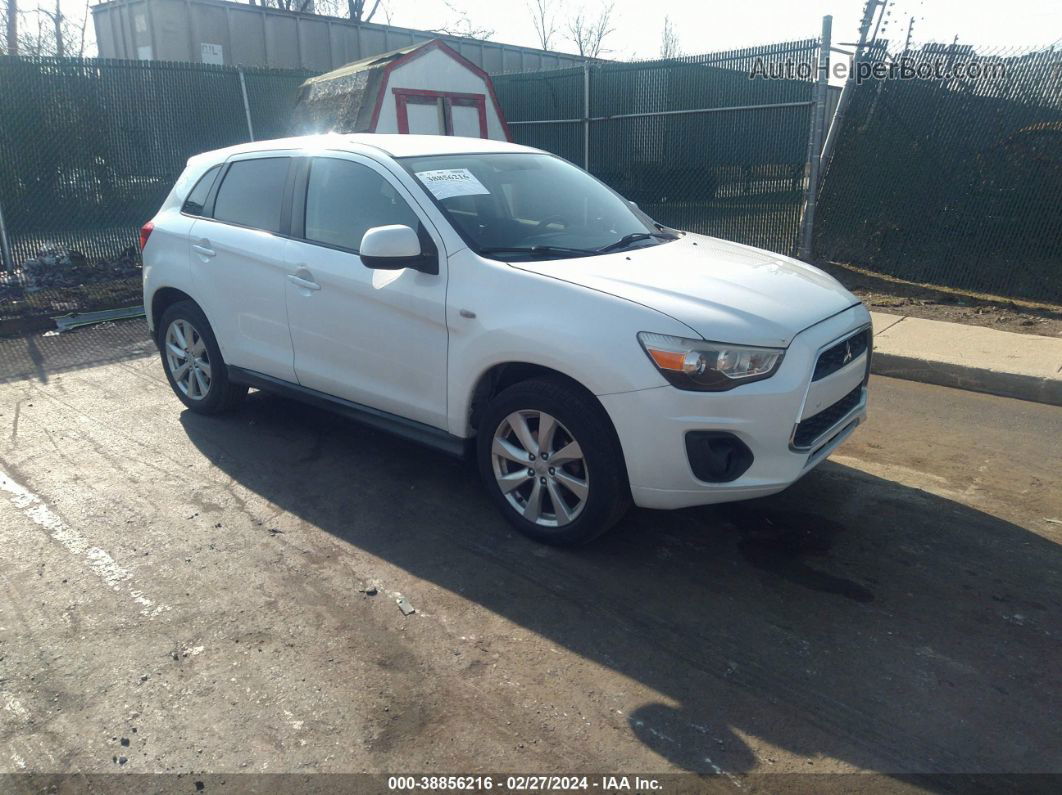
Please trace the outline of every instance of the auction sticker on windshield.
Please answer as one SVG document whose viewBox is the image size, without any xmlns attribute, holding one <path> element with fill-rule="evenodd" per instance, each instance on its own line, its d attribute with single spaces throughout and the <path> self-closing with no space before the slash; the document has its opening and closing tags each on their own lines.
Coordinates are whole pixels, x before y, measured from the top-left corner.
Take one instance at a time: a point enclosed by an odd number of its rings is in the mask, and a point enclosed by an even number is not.
<svg viewBox="0 0 1062 795">
<path fill-rule="evenodd" d="M 442 200 L 456 196 L 475 195 L 486 195 L 491 192 L 467 169 L 459 168 L 416 172 L 416 176 L 429 189 L 436 199 Z"/>
</svg>

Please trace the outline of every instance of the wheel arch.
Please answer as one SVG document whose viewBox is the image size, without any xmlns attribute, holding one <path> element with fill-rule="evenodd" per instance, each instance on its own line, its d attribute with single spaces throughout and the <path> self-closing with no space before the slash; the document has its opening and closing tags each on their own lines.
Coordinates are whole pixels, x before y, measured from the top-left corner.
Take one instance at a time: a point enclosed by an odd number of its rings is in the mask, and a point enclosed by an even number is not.
<svg viewBox="0 0 1062 795">
<path fill-rule="evenodd" d="M 605 407 L 593 392 L 577 379 L 561 371 L 544 365 L 523 361 L 507 361 L 494 364 L 483 371 L 477 379 L 470 395 L 467 406 L 467 424 L 474 434 L 478 431 L 479 420 L 485 407 L 490 400 L 505 389 L 518 383 L 537 378 L 553 378 L 564 382 L 577 389 L 590 399 L 598 408 L 606 419 L 618 442 L 619 437 L 611 417 Z"/>
<path fill-rule="evenodd" d="M 152 297 L 150 307 L 148 306 L 150 327 L 153 331 L 153 337 L 157 340 L 160 332 L 159 321 L 167 309 L 175 303 L 186 300 L 192 302 L 202 311 L 202 307 L 189 295 L 183 291 L 174 287 L 164 286 L 156 290 Z"/>
</svg>

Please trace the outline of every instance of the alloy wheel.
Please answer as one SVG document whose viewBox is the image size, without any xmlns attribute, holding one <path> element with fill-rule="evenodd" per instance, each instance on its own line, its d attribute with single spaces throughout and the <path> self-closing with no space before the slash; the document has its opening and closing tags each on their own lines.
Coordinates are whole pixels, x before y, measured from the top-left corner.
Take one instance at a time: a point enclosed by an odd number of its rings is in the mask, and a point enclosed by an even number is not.
<svg viewBox="0 0 1062 795">
<path fill-rule="evenodd" d="M 180 318 L 173 321 L 167 329 L 164 342 L 167 365 L 174 382 L 179 390 L 191 400 L 203 400 L 209 392 L 212 379 L 212 374 L 209 356 L 203 337 L 189 321 Z"/>
<path fill-rule="evenodd" d="M 584 455 L 578 442 L 566 427 L 550 414 L 536 410 L 521 410 L 509 414 L 496 428 L 492 442 L 491 457 L 494 475 L 499 489 L 516 512 L 526 520 L 542 527 L 562 527 L 574 521 L 585 507 L 589 488 L 589 477 Z"/>
</svg>

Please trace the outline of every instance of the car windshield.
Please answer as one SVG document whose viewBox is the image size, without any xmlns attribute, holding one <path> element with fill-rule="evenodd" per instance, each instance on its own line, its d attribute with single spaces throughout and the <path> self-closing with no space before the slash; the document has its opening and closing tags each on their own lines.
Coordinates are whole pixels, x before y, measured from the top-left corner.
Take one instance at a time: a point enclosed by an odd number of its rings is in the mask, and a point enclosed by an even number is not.
<svg viewBox="0 0 1062 795">
<path fill-rule="evenodd" d="M 568 162 L 548 154 L 522 153 L 498 153 L 490 154 L 458 154 L 404 158 L 401 162 L 425 188 L 472 249 L 485 256 L 501 260 L 588 256 L 627 248 L 659 244 L 675 238 L 673 233 L 654 222 L 598 180 Z"/>
</svg>

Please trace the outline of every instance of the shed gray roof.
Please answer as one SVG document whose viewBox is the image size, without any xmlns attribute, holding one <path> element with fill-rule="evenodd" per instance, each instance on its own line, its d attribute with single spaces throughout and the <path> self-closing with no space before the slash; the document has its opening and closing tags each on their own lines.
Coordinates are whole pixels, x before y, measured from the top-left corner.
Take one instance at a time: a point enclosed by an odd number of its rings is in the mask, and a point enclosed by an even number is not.
<svg viewBox="0 0 1062 795">
<path fill-rule="evenodd" d="M 306 80 L 301 86 L 293 116 L 293 132 L 298 135 L 331 132 L 353 133 L 370 131 L 373 111 L 387 65 L 417 50 L 434 43 L 434 40 L 406 46 L 347 64 L 335 70 Z"/>
</svg>

